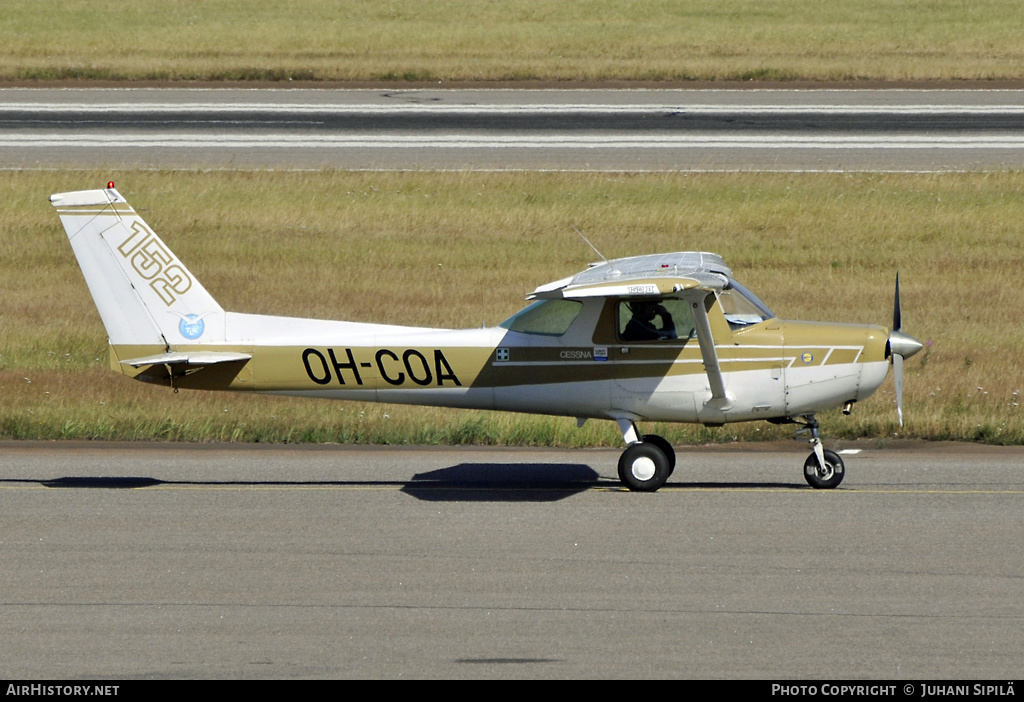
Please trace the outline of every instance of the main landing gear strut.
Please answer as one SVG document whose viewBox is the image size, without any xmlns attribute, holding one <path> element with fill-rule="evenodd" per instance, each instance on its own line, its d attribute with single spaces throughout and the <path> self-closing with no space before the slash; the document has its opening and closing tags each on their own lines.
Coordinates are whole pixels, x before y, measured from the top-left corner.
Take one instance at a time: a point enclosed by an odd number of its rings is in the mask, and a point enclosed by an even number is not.
<svg viewBox="0 0 1024 702">
<path fill-rule="evenodd" d="M 667 440 L 657 435 L 640 435 L 633 421 L 629 419 L 618 419 L 617 422 L 627 445 L 618 462 L 618 472 L 621 482 L 632 491 L 652 492 L 658 490 L 673 473 L 676 462 L 675 452 Z M 841 483 L 845 475 L 845 465 L 840 456 L 833 451 L 824 449 L 818 434 L 819 423 L 813 415 L 795 420 L 805 428 L 800 431 L 809 431 L 811 435 L 810 444 L 813 450 L 804 463 L 804 477 L 808 484 L 815 489 L 833 489 Z"/>
</svg>

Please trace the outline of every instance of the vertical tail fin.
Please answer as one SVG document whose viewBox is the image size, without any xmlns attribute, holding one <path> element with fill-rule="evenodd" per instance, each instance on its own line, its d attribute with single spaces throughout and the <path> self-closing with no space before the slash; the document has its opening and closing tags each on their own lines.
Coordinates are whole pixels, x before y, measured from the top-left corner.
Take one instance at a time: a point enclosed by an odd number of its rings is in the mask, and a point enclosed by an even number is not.
<svg viewBox="0 0 1024 702">
<path fill-rule="evenodd" d="M 105 189 L 54 194 L 49 198 L 60 217 L 112 345 L 159 345 L 168 349 L 177 344 L 220 342 L 225 341 L 225 314 L 223 309 L 115 189 L 112 183 Z"/>
</svg>

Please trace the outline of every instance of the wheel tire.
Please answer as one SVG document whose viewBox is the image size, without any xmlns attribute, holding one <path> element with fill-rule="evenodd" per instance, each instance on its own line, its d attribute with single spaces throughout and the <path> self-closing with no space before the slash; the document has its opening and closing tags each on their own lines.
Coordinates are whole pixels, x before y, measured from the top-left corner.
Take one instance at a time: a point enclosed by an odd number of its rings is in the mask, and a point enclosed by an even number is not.
<svg viewBox="0 0 1024 702">
<path fill-rule="evenodd" d="M 628 446 L 619 459 L 618 469 L 620 480 L 631 491 L 653 492 L 660 488 L 668 479 L 670 471 L 669 460 L 663 451 L 653 443 L 639 442 Z"/>
<path fill-rule="evenodd" d="M 669 463 L 669 469 L 668 476 L 672 475 L 676 466 L 676 455 L 673 447 L 666 439 L 658 435 L 643 435 L 642 441 L 653 445 L 660 449 L 665 455 Z"/>
<path fill-rule="evenodd" d="M 812 452 L 804 463 L 804 473 L 807 484 L 816 489 L 833 489 L 841 483 L 845 475 L 845 466 L 840 456 L 832 450 L 824 450 L 825 467 L 824 471 L 819 464 L 816 454 Z"/>
</svg>

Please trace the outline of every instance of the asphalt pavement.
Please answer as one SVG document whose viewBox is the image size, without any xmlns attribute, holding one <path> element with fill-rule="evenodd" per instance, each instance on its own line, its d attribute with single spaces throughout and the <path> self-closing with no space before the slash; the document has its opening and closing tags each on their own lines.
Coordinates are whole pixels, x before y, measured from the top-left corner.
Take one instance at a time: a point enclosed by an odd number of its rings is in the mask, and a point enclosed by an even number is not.
<svg viewBox="0 0 1024 702">
<path fill-rule="evenodd" d="M 679 448 L 679 467 L 667 486 L 653 495 L 627 492 L 614 479 L 618 450 L 52 443 L 0 444 L 0 504 L 2 508 L 0 607 L 5 640 L 0 676 L 11 679 L 154 678 L 449 678 L 1013 679 L 1024 651 L 1024 601 L 1021 597 L 1024 449 L 954 444 L 845 445 L 848 476 L 838 490 L 814 491 L 802 481 L 803 444 Z"/>
</svg>

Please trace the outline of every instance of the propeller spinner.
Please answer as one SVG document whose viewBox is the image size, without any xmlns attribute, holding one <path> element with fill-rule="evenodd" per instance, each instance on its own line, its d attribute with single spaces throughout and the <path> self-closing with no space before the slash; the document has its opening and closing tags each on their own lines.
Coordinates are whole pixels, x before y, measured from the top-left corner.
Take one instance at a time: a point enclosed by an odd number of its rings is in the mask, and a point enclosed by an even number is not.
<svg viewBox="0 0 1024 702">
<path fill-rule="evenodd" d="M 909 335 L 902 333 L 902 319 L 900 298 L 899 277 L 897 272 L 894 305 L 893 322 L 888 341 L 888 348 L 894 372 L 894 378 L 897 400 L 897 411 L 899 424 L 903 427 L 903 361 L 917 353 L 923 348 L 923 344 Z"/>
</svg>

